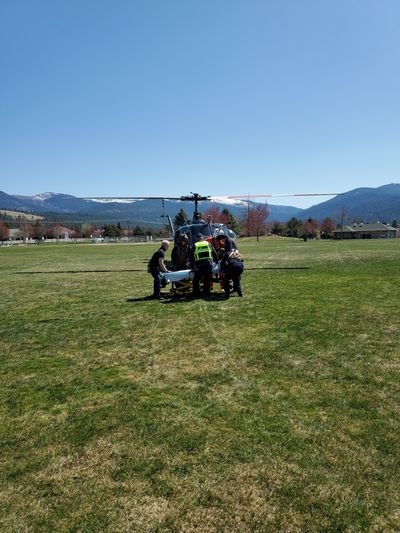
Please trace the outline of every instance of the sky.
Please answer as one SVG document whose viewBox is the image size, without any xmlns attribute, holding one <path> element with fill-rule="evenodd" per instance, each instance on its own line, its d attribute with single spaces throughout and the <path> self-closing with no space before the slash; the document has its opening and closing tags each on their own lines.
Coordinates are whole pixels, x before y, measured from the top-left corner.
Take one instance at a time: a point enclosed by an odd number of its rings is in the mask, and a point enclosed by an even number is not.
<svg viewBox="0 0 400 533">
<path fill-rule="evenodd" d="M 0 0 L 0 189 L 6 193 L 30 195 L 49 191 L 81 196 L 178 196 L 195 192 L 211 196 L 260 194 L 345 192 L 358 187 L 374 187 L 400 181 L 400 0 Z M 270 203 L 307 207 L 330 197 L 312 198 L 273 198 Z"/>
</svg>

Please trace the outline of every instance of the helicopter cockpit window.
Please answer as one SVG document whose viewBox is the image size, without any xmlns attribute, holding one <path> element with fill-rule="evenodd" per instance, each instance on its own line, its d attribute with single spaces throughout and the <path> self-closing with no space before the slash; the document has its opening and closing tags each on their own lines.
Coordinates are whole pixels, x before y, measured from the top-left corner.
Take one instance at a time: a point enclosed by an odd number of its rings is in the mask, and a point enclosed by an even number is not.
<svg viewBox="0 0 400 533">
<path fill-rule="evenodd" d="M 210 236 L 212 233 L 210 226 L 211 225 L 205 224 L 197 225 L 196 223 L 196 225 L 192 225 L 190 229 L 191 235 L 191 241 L 192 243 L 196 242 L 196 239 L 197 235 L 201 234 L 206 237 Z"/>
</svg>

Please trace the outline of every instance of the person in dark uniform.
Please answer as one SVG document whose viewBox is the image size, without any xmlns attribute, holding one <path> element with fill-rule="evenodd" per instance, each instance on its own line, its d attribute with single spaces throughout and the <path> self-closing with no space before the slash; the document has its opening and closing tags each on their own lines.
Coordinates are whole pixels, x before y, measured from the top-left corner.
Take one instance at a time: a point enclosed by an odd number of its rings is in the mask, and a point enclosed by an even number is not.
<svg viewBox="0 0 400 533">
<path fill-rule="evenodd" d="M 218 249 L 224 249 L 225 254 L 228 254 L 234 250 L 237 249 L 235 241 L 229 237 L 221 233 L 216 236 L 216 240 Z"/>
<path fill-rule="evenodd" d="M 165 256 L 165 252 L 169 246 L 169 240 L 163 240 L 159 249 L 154 253 L 149 262 L 149 272 L 153 277 L 154 281 L 153 286 L 153 293 L 152 298 L 157 299 L 161 298 L 161 292 L 160 294 L 161 286 L 161 281 L 160 272 L 168 272 L 164 262 Z"/>
<path fill-rule="evenodd" d="M 237 292 L 238 296 L 243 297 L 243 292 L 241 284 L 241 275 L 244 269 L 244 265 L 243 260 L 236 248 L 230 252 L 225 254 L 221 262 L 220 270 L 223 274 L 223 278 L 224 292 L 225 298 L 230 298 L 230 279 L 233 283 L 233 292 Z"/>
<path fill-rule="evenodd" d="M 202 234 L 198 234 L 196 238 L 197 242 L 192 247 L 190 253 L 190 265 L 192 270 L 194 270 L 193 287 L 193 297 L 200 297 L 200 282 L 203 281 L 203 295 L 207 297 L 210 293 L 210 287 L 212 276 L 212 270 L 213 260 L 217 260 L 215 251 L 211 245 L 207 242 Z"/>
<path fill-rule="evenodd" d="M 179 237 L 179 241 L 174 247 L 171 254 L 171 259 L 173 267 L 173 270 L 177 271 L 182 270 L 189 268 L 189 257 L 190 251 L 189 240 L 188 235 L 184 234 Z"/>
</svg>

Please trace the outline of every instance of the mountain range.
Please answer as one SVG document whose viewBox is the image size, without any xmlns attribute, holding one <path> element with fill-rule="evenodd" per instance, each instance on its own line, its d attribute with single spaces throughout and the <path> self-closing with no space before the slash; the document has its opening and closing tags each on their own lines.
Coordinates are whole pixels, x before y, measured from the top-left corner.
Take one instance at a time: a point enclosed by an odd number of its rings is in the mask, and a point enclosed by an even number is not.
<svg viewBox="0 0 400 533">
<path fill-rule="evenodd" d="M 133 224 L 147 224 L 160 225 L 164 223 L 161 215 L 165 214 L 174 217 L 182 207 L 190 217 L 193 209 L 193 203 L 179 200 L 164 200 L 164 206 L 160 200 L 128 200 L 123 198 L 119 199 L 106 200 L 86 199 L 60 193 L 43 193 L 33 196 L 10 195 L 0 191 L 0 209 L 4 209 L 39 214 L 51 219 L 55 218 L 76 223 L 89 221 L 98 223 L 107 222 L 128 221 Z M 359 188 L 346 192 L 326 201 L 305 209 L 286 206 L 269 205 L 270 212 L 269 219 L 284 222 L 294 216 L 303 220 L 311 217 L 320 221 L 327 217 L 338 223 L 342 218 L 347 223 L 357 220 L 368 222 L 376 221 L 389 222 L 400 219 L 400 184 L 393 183 L 374 188 Z M 225 201 L 221 200 L 211 202 L 221 209 L 226 208 L 235 216 L 242 217 L 246 214 L 248 204 L 245 200 Z M 204 210 L 211 204 L 204 202 L 199 207 Z"/>
<path fill-rule="evenodd" d="M 162 214 L 169 215 L 173 218 L 182 207 L 190 218 L 193 210 L 193 202 L 177 200 L 157 200 L 145 199 L 141 200 L 115 199 L 86 199 L 59 193 L 43 193 L 33 196 L 10 195 L 0 191 L 0 209 L 4 209 L 38 214 L 43 215 L 50 219 L 58 218 L 66 222 L 84 222 L 89 221 L 98 223 L 103 222 L 124 222 L 128 221 L 132 224 L 153 224 L 159 226 L 165 223 Z M 229 200 L 225 202 L 219 201 L 205 202 L 200 203 L 200 209 L 204 210 L 211 205 L 215 205 L 221 209 L 228 208 L 233 215 L 239 217 L 245 216 L 248 206 L 247 200 Z M 270 215 L 274 220 L 285 221 L 301 212 L 300 208 L 289 206 L 277 206 L 269 205 Z M 249 203 L 254 206 L 254 201 Z"/>
</svg>

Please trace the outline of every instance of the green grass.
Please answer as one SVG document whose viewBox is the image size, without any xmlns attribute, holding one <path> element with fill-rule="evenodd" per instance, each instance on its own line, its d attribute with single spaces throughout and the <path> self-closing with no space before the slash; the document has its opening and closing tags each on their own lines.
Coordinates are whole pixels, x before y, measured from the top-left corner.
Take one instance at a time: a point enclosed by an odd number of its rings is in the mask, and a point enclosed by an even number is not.
<svg viewBox="0 0 400 533">
<path fill-rule="evenodd" d="M 251 239 L 239 243 L 248 267 L 243 276 L 244 299 L 130 301 L 152 293 L 152 279 L 144 270 L 155 245 L 64 245 L 0 248 L 1 433 L 0 530 L 6 532 L 272 532 L 400 531 L 399 464 L 400 241 L 308 242 L 280 239 L 257 242 Z"/>
</svg>

